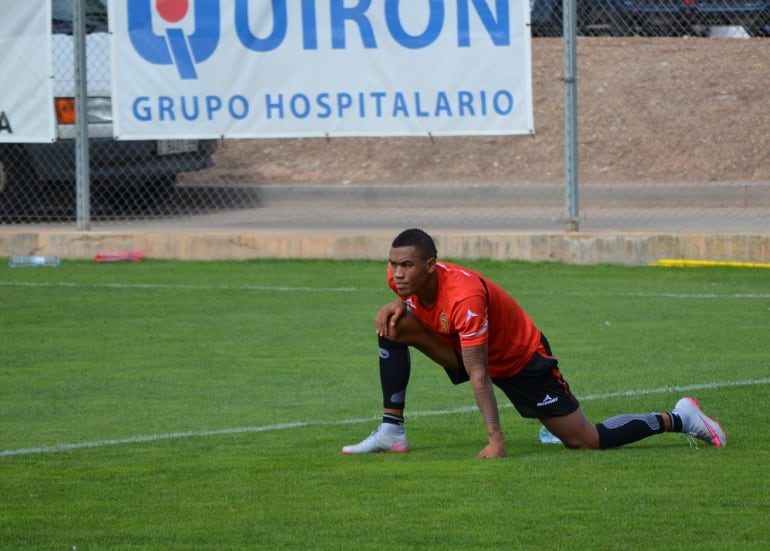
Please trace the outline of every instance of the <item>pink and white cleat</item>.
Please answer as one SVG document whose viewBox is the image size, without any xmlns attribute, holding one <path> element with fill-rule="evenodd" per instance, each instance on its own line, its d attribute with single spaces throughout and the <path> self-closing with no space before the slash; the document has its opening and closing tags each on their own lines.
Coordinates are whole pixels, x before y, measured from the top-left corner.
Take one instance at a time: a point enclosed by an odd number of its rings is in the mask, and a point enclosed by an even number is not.
<svg viewBox="0 0 770 551">
<path fill-rule="evenodd" d="M 357 454 L 379 452 L 385 452 L 404 453 L 408 451 L 408 443 L 403 427 L 382 423 L 364 440 L 358 444 L 345 446 L 341 449 L 343 454 Z"/>
<path fill-rule="evenodd" d="M 697 401 L 694 398 L 686 397 L 679 400 L 675 406 L 673 413 L 679 415 L 682 421 L 682 433 L 687 434 L 704 441 L 716 447 L 725 447 L 727 444 L 727 438 L 726 434 L 718 422 L 712 419 L 703 413 Z"/>
</svg>

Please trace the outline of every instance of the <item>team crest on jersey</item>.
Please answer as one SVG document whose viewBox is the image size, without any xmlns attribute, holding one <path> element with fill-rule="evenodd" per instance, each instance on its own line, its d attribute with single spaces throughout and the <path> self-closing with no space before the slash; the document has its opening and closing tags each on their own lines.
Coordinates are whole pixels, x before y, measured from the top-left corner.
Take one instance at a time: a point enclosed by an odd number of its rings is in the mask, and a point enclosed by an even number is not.
<svg viewBox="0 0 770 551">
<path fill-rule="evenodd" d="M 441 329 L 443 333 L 448 333 L 449 331 L 449 326 L 448 317 L 447 313 L 443 312 L 442 312 L 440 316 L 440 321 Z"/>
</svg>

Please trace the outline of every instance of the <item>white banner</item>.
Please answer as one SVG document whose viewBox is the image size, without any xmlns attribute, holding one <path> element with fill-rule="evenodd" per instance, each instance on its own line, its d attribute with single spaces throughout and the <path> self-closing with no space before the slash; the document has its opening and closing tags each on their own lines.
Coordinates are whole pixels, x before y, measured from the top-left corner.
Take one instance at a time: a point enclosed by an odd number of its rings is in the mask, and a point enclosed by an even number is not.
<svg viewBox="0 0 770 551">
<path fill-rule="evenodd" d="M 0 0 L 0 83 L 0 142 L 8 143 L 19 142 L 52 142 L 55 138 L 55 127 L 51 62 L 51 0 Z"/>
<path fill-rule="evenodd" d="M 110 0 L 114 129 L 118 139 L 163 138 L 220 138 L 283 137 L 508 134 L 534 133 L 528 0 Z"/>
</svg>

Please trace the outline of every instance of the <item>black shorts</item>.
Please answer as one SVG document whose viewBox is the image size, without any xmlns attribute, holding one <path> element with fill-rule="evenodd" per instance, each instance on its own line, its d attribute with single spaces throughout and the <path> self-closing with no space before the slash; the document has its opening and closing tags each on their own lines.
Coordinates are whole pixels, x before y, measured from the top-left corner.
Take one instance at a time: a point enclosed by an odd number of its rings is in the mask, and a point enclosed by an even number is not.
<svg viewBox="0 0 770 551">
<path fill-rule="evenodd" d="M 555 357 L 542 355 L 536 352 L 528 364 L 518 373 L 512 377 L 505 379 L 493 379 L 493 383 L 504 392 L 522 417 L 540 419 L 567 415 L 578 409 L 579 403 L 577 399 L 571 392 L 568 384 L 562 376 L 558 366 L 558 361 Z"/>
<path fill-rule="evenodd" d="M 522 417 L 540 419 L 567 415 L 578 409 L 580 401 L 571 393 L 568 383 L 563 378 L 559 369 L 557 358 L 536 352 L 528 364 L 518 373 L 512 377 L 504 379 L 493 379 L 493 383 L 504 392 Z M 550 347 L 546 338 L 542 335 L 541 340 L 547 353 L 550 354 Z M 455 384 L 463 381 L 452 379 Z M 461 372 L 465 371 L 461 360 Z"/>
</svg>

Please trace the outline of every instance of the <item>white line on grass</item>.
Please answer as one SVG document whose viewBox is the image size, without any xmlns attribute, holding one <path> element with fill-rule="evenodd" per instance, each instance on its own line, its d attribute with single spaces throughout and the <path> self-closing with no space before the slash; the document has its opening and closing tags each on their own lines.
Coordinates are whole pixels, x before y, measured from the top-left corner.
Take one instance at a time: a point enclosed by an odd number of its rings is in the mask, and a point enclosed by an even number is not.
<svg viewBox="0 0 770 551">
<path fill-rule="evenodd" d="M 340 292 L 344 293 L 380 291 L 383 288 L 349 287 L 342 287 L 320 288 L 297 286 L 228 285 L 206 285 L 119 283 L 103 283 L 83 284 L 71 282 L 56 282 L 50 283 L 14 281 L 0 281 L 0 287 L 83 288 L 128 289 L 142 289 L 146 290 L 161 289 L 204 291 L 220 290 L 225 291 L 256 291 L 279 292 Z M 770 294 L 765 293 L 731 294 L 712 294 L 642 293 L 637 292 L 625 293 L 599 293 L 574 292 L 570 293 L 561 293 L 560 296 L 572 296 L 576 297 L 595 296 L 606 296 L 640 298 L 702 299 L 770 299 Z M 547 296 L 548 293 L 522 291 L 516 296 Z"/>
<path fill-rule="evenodd" d="M 309 421 L 282 423 L 267 425 L 203 431 L 192 431 L 140 436 L 126 438 L 67 444 L 61 444 L 53 446 L 0 451 L 0 457 L 19 456 L 56 453 L 109 446 L 144 443 L 178 439 L 265 432 L 317 426 L 330 426 L 356 424 L 380 420 L 379 416 L 333 421 Z M 581 402 L 621 397 L 635 397 L 656 394 L 689 392 L 696 390 L 706 390 L 745 386 L 756 386 L 770 384 L 770 377 L 750 380 L 717 382 L 680 386 L 669 386 L 652 389 L 629 390 L 587 395 L 580 398 Z M 476 411 L 476 405 L 442 410 L 410 412 L 407 417 L 424 417 L 446 415 Z M 512 407 L 509 403 L 502 407 Z"/>
<path fill-rule="evenodd" d="M 175 284 L 139 284 L 105 283 L 84 284 L 69 282 L 58 282 L 50 283 L 30 282 L 0 281 L 0 287 L 48 287 L 126 289 L 160 289 L 206 291 L 217 290 L 288 292 L 354 292 L 362 290 L 354 287 L 321 288 L 307 287 L 273 286 L 247 285 L 208 285 L 204 286 Z"/>
</svg>

